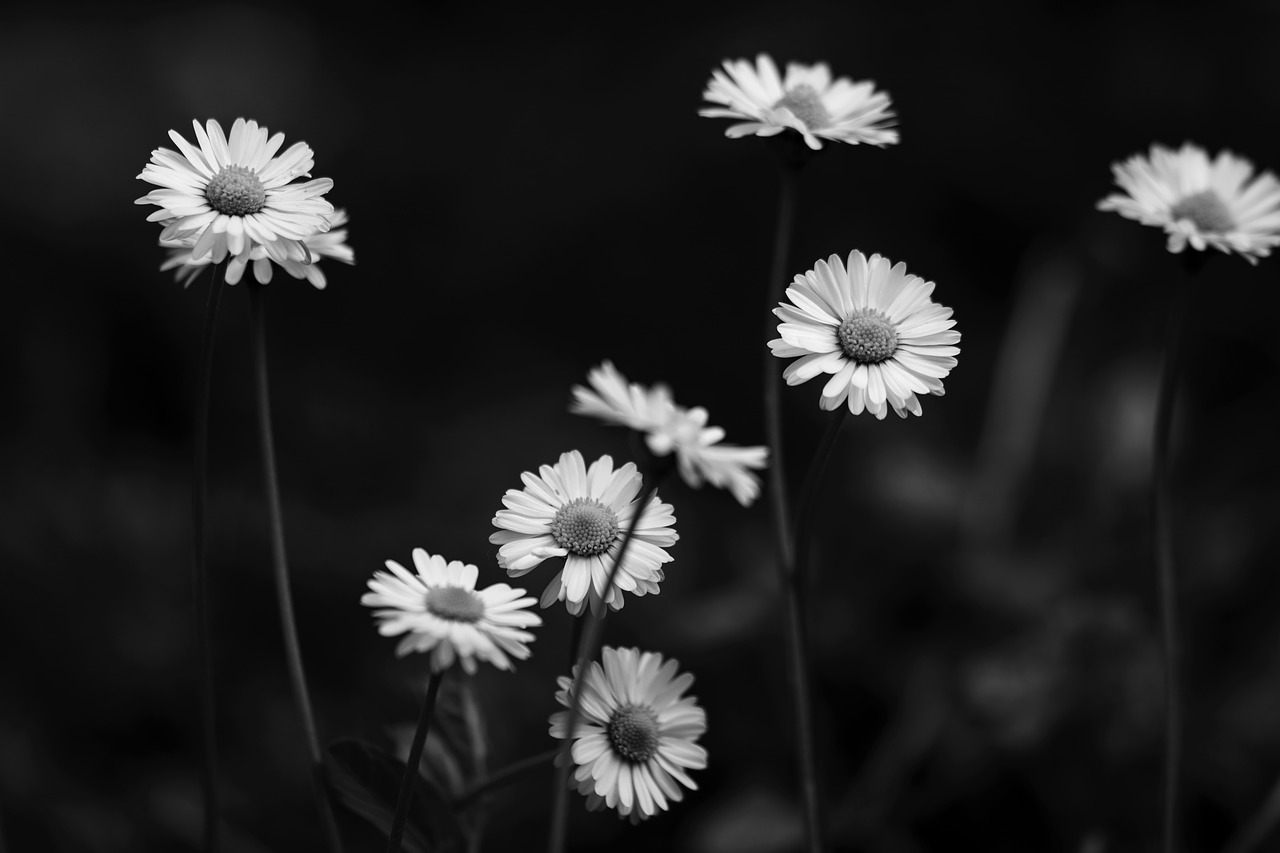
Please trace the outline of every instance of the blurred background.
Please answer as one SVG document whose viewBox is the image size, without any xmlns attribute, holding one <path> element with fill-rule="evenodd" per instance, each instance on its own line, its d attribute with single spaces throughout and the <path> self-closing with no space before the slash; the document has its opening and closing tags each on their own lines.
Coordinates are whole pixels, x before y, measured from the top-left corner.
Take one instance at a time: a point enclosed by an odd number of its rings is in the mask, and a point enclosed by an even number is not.
<svg viewBox="0 0 1280 853">
<path fill-rule="evenodd" d="M 355 736 L 391 749 L 418 712 L 424 662 L 398 659 L 358 601 L 371 572 L 419 547 L 480 565 L 482 584 L 504 579 L 487 538 L 503 492 L 567 449 L 628 459 L 627 434 L 568 414 L 569 388 L 606 357 L 633 381 L 670 383 L 680 404 L 706 406 L 736 444 L 762 443 L 761 368 L 778 171 L 764 142 L 724 138 L 726 122 L 697 117 L 705 81 L 722 60 L 769 52 L 777 61 L 828 62 L 835 74 L 873 80 L 893 98 L 903 142 L 887 149 L 830 145 L 803 172 L 790 270 L 854 249 L 881 253 L 934 282 L 964 335 L 959 365 L 919 419 L 849 419 L 826 474 L 814 547 L 819 574 L 811 619 L 821 752 L 837 851 L 1145 851 L 1157 849 L 1162 695 L 1148 511 L 1149 443 L 1168 291 L 1183 273 L 1158 232 L 1093 208 L 1112 189 L 1109 165 L 1158 143 L 1226 147 L 1277 170 L 1280 7 L 1272 3 L 977 3 L 645 5 L 586 14 L 534 6 L 444 5 L 429 11 L 362 3 L 321 14 L 311 6 L 225 3 L 100 6 L 8 4 L 0 15 L 0 242 L 8 267 L 0 357 L 0 645 L 0 831 L 9 851 L 193 851 L 200 841 L 199 728 L 190 601 L 190 463 L 199 330 L 208 276 L 186 291 L 165 272 L 137 175 L 172 127 L 190 138 L 191 119 L 248 117 L 311 145 L 334 204 L 349 209 L 356 267 L 328 263 L 325 292 L 278 273 L 267 294 L 276 431 L 300 631 L 324 740 Z M 1174 444 L 1177 536 L 1187 647 L 1186 849 L 1220 850 L 1280 775 L 1280 578 L 1277 572 L 1277 263 L 1215 256 L 1197 278 Z M 680 537 L 661 597 L 630 600 L 605 637 L 679 658 L 708 714 L 710 765 L 684 804 L 637 827 L 572 803 L 574 848 L 766 853 L 800 848 L 799 804 L 766 501 L 744 511 L 725 493 L 670 484 Z M 252 852 L 321 849 L 275 611 L 253 426 L 245 287 L 225 290 L 215 358 L 210 537 L 226 850 Z M 515 676 L 485 670 L 472 682 L 492 768 L 548 749 L 555 676 L 568 670 L 569 617 L 555 608 Z M 549 769 L 492 797 L 484 850 L 541 849 L 551 795 Z M 789 478 L 796 489 L 825 424 L 815 383 L 783 390 Z M 344 815 L 350 851 L 383 849 L 376 831 Z M 554 572 L 544 566 L 525 585 L 538 593 Z"/>
</svg>

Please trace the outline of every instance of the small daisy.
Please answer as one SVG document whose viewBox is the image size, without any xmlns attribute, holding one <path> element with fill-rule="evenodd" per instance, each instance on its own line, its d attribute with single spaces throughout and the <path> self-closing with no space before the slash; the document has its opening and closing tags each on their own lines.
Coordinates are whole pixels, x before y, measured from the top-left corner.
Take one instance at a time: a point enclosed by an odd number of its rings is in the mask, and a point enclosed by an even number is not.
<svg viewBox="0 0 1280 853">
<path fill-rule="evenodd" d="M 173 130 L 169 135 L 180 151 L 157 148 L 138 178 L 161 187 L 136 200 L 136 204 L 154 204 L 160 207 L 147 221 L 163 221 L 162 241 L 192 239 L 192 258 L 211 256 L 216 264 L 228 255 L 237 257 L 260 245 L 273 260 L 309 262 L 305 239 L 330 227 L 326 218 L 333 213 L 333 206 L 321 197 L 334 186 L 328 177 L 291 185 L 293 179 L 308 175 L 314 161 L 309 146 L 299 141 L 277 157 L 285 135 L 271 136 L 255 122 L 237 118 L 228 139 L 217 121 L 210 119 L 204 128 L 193 120 L 198 149 Z"/>
<path fill-rule="evenodd" d="M 944 394 L 942 380 L 956 364 L 960 333 L 953 330 L 952 310 L 930 300 L 935 284 L 906 273 L 904 264 L 893 265 L 879 254 L 867 259 L 860 251 L 852 251 L 847 266 L 835 254 L 803 275 L 797 275 L 786 293 L 792 304 L 780 303 L 773 313 L 783 321 L 778 327 L 781 338 L 768 343 L 774 355 L 781 358 L 801 357 L 783 371 L 787 385 L 797 385 L 822 374 L 832 374 L 822 390 L 820 406 L 832 411 L 847 400 L 850 412 L 856 415 L 866 410 L 883 420 L 890 406 L 901 417 L 922 412 L 916 394 Z"/>
<path fill-rule="evenodd" d="M 524 660 L 531 654 L 526 644 L 535 637 L 524 629 L 541 625 L 541 617 L 526 610 L 536 599 L 520 597 L 526 592 L 501 583 L 476 591 L 477 567 L 431 555 L 419 547 L 412 552 L 417 576 L 392 559 L 384 563 L 391 573 L 378 571 L 368 583 L 371 592 L 362 595 L 361 605 L 379 608 L 375 613 L 382 636 L 405 635 L 397 647 L 397 656 L 415 652 L 431 652 L 432 672 L 441 673 L 457 659 L 468 674 L 476 673 L 478 660 L 487 662 L 504 671 L 514 668 L 509 657 Z"/>
<path fill-rule="evenodd" d="M 1149 157 L 1138 155 L 1112 166 L 1116 184 L 1128 194 L 1112 194 L 1098 203 L 1098 210 L 1113 211 L 1141 223 L 1162 228 L 1168 235 L 1168 252 L 1181 253 L 1188 243 L 1199 252 L 1210 246 L 1227 254 L 1234 250 L 1252 264 L 1269 255 L 1272 247 L 1280 244 L 1280 182 L 1268 171 L 1255 177 L 1252 163 L 1223 150 L 1211 162 L 1204 150 L 1187 142 L 1178 152 L 1153 144 Z"/>
<path fill-rule="evenodd" d="M 602 651 L 603 665 L 592 661 L 582 681 L 581 712 L 575 726 L 572 759 L 577 766 L 572 785 L 587 797 L 588 809 L 616 808 L 620 817 L 629 817 L 633 824 L 654 815 L 683 798 L 681 785 L 694 791 L 698 787 L 685 771 L 707 767 L 707 751 L 695 742 L 706 731 L 706 714 L 693 697 L 682 697 L 695 679 L 688 673 L 677 676 L 678 664 L 674 659 L 664 662 L 661 654 L 633 649 L 605 647 Z M 550 735 L 562 739 L 568 736 L 569 711 L 559 711 L 550 716 Z M 556 700 L 566 707 L 571 707 L 572 679 L 560 676 Z"/>
<path fill-rule="evenodd" d="M 339 209 L 328 218 L 331 231 L 316 233 L 303 241 L 310 253 L 311 264 L 289 259 L 275 261 L 290 275 L 297 279 L 307 278 L 317 289 L 325 289 L 327 280 L 318 263 L 321 258 L 332 258 L 347 264 L 354 264 L 354 253 L 346 242 L 348 217 L 345 209 Z M 198 259 L 192 258 L 193 236 L 180 240 L 161 240 L 161 246 L 170 249 L 169 256 L 161 266 L 160 270 L 176 269 L 175 278 L 186 287 L 214 260 L 211 254 Z M 255 279 L 262 284 L 270 283 L 273 273 L 272 260 L 261 246 L 255 245 L 249 251 L 228 260 L 225 278 L 228 284 L 237 284 L 242 276 L 247 264 L 252 263 Z"/>
<path fill-rule="evenodd" d="M 640 518 L 613 586 L 605 589 L 626 532 L 638 507 L 642 478 L 632 462 L 614 470 L 610 456 L 603 456 L 587 468 L 579 451 L 562 454 L 555 466 L 541 465 L 538 475 L 523 472 L 524 490 L 508 490 L 502 501 L 506 508 L 497 512 L 491 523 L 501 529 L 491 535 L 489 542 L 500 545 L 498 563 L 512 578 L 522 576 L 550 557 L 565 557 L 564 566 L 542 593 L 541 606 L 547 607 L 556 600 L 564 600 L 570 613 L 580 615 L 589 600 L 593 611 L 599 611 L 605 601 L 616 610 L 624 606 L 623 591 L 641 595 L 658 592 L 664 574 L 661 566 L 672 559 L 665 550 L 678 540 L 671 506 L 653 497 Z"/>
<path fill-rule="evenodd" d="M 811 66 L 794 63 L 788 64 L 785 79 L 767 54 L 759 54 L 754 68 L 746 59 L 723 62 L 724 71 L 715 70 L 703 95 L 706 101 L 721 105 L 698 110 L 700 116 L 746 120 L 726 128 L 726 136 L 737 138 L 749 135 L 772 136 L 790 128 L 800 133 L 810 149 L 819 150 L 824 139 L 854 144 L 864 143 L 883 147 L 898 142 L 888 94 L 876 91 L 872 82 L 854 82 L 844 77 L 832 79 L 828 66 L 823 63 Z"/>
<path fill-rule="evenodd" d="M 698 488 L 704 480 L 719 488 L 728 488 L 742 506 L 749 506 L 759 494 L 759 479 L 747 469 L 762 469 L 766 464 L 768 449 L 762 446 L 742 447 L 718 443 L 724 438 L 724 429 L 707 426 L 708 411 L 701 407 L 686 409 L 675 404 L 667 387 L 662 385 L 647 389 L 636 383 L 629 384 L 611 362 L 606 361 L 589 372 L 588 379 L 592 389 L 574 385 L 571 412 L 597 417 L 607 422 L 622 425 L 643 433 L 649 450 L 659 457 L 675 452 L 681 476 L 690 487 Z"/>
</svg>

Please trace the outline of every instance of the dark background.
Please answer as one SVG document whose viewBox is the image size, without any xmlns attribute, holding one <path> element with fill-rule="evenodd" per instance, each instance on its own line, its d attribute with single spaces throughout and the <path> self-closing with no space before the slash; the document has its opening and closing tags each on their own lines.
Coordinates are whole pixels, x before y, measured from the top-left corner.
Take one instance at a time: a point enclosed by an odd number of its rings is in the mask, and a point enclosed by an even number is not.
<svg viewBox="0 0 1280 853">
<path fill-rule="evenodd" d="M 191 447 L 198 333 L 208 279 L 185 291 L 165 274 L 137 175 L 169 129 L 245 116 L 311 145 L 334 204 L 349 209 L 356 267 L 328 263 L 326 292 L 278 273 L 268 292 L 276 430 L 301 633 L 324 739 L 353 735 L 387 746 L 417 712 L 424 662 L 397 659 L 358 601 L 371 572 L 419 547 L 480 565 L 482 584 L 504 579 L 487 538 L 504 489 L 569 448 L 628 459 L 626 434 L 567 414 L 568 388 L 605 357 L 635 381 L 671 383 L 679 403 L 707 406 L 734 443 L 762 443 L 760 381 L 777 171 L 762 141 L 724 139 L 725 122 L 696 116 L 706 79 L 721 60 L 769 52 L 781 63 L 827 61 L 835 74 L 873 80 L 893 97 L 903 142 L 887 149 L 832 145 L 804 171 L 791 271 L 855 248 L 882 253 L 935 282 L 964 336 L 958 367 L 918 420 L 851 419 L 826 474 L 815 553 L 821 570 L 812 618 L 823 766 L 838 850 L 1139 851 L 1156 850 L 1162 701 L 1148 514 L 1149 440 L 1167 297 L 1182 273 L 1159 232 L 1093 209 L 1111 189 L 1109 165 L 1157 142 L 1232 148 L 1264 168 L 1280 168 L 1277 4 L 1130 3 L 738 4 L 731 12 L 689 4 L 579 13 L 537 7 L 453 6 L 425 13 L 361 2 L 324 14 L 302 5 L 13 6 L 0 13 L 0 236 L 6 268 L 0 359 L 0 659 L 0 823 L 10 851 L 190 850 L 199 844 L 199 752 L 189 591 Z M 1280 771 L 1280 578 L 1276 572 L 1276 261 L 1215 257 L 1196 280 L 1175 446 L 1178 556 L 1187 611 L 1187 849 L 1216 851 L 1261 802 Z M 606 638 L 678 657 L 708 713 L 710 765 L 685 803 L 637 828 L 573 804 L 572 841 L 581 847 L 751 853 L 799 848 L 798 803 L 766 502 L 742 511 L 727 494 L 673 484 L 662 492 L 676 507 L 680 537 L 661 597 L 630 600 Z M 227 850 L 320 849 L 275 614 L 253 429 L 244 286 L 225 292 L 215 362 L 210 533 Z M 484 670 L 475 680 L 494 767 L 548 748 L 554 677 L 567 669 L 568 616 L 551 608 L 530 660 L 513 675 Z M 550 797 L 550 771 L 493 798 L 486 850 L 541 849 Z M 793 487 L 824 425 L 815 382 L 783 392 Z M 376 832 L 345 820 L 352 850 L 381 850 Z M 526 578 L 535 595 L 553 574 L 544 567 Z"/>
</svg>

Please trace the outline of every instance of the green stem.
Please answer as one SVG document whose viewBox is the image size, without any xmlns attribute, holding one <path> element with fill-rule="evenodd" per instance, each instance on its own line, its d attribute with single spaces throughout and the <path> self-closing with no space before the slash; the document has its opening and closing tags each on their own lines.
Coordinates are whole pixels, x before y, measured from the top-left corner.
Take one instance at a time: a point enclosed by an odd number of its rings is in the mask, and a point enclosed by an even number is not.
<svg viewBox="0 0 1280 853">
<path fill-rule="evenodd" d="M 192 508 L 194 554 L 191 581 L 198 663 L 199 695 L 203 753 L 202 779 L 203 819 L 203 849 L 208 853 L 217 853 L 219 846 L 220 801 L 217 780 L 216 700 L 213 664 L 212 636 L 209 621 L 207 550 L 208 456 L 214 336 L 218 308 L 223 282 L 214 268 L 202 329 L 199 360 L 199 386 L 194 434 Z"/>
<path fill-rule="evenodd" d="M 325 782 L 321 750 L 301 653 L 292 601 L 272 430 L 267 361 L 265 321 L 265 287 L 255 282 L 247 284 L 249 291 L 251 333 L 257 400 L 258 426 L 271 544 L 273 569 L 286 656 L 294 697 L 299 709 L 311 764 L 311 777 L 318 810 L 329 847 L 335 853 L 341 853 L 342 847 Z"/>
<path fill-rule="evenodd" d="M 478 782 L 458 796 L 453 803 L 455 810 L 461 811 L 471 807 L 485 794 L 510 782 L 531 771 L 542 767 L 548 762 L 554 759 L 560 750 L 559 747 L 521 760 L 500 769 Z"/>
<path fill-rule="evenodd" d="M 669 466 L 663 466 L 658 472 L 652 473 L 638 501 L 605 585 L 600 615 L 589 605 L 585 615 L 586 623 L 570 690 L 570 704 L 564 741 L 559 750 L 548 850 L 552 853 L 563 853 L 567 838 L 569 778 L 573 764 L 571 754 L 576 726 L 580 716 L 582 699 L 580 686 L 588 665 L 600 643 L 603 627 L 604 613 L 608 608 L 608 598 L 640 520 L 657 490 L 659 483 Z"/>
<path fill-rule="evenodd" d="M 416 781 L 419 776 L 419 768 L 436 701 L 445 671 L 431 675 L 428 684 L 426 696 L 415 731 L 398 795 L 396 808 L 388 840 L 387 853 L 396 853 L 400 851 Z"/>
</svg>

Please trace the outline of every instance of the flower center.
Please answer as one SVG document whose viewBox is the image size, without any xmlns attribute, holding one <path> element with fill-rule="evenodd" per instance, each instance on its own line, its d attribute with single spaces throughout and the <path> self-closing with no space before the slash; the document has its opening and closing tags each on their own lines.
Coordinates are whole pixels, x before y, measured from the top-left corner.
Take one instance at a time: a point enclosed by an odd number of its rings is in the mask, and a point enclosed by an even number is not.
<svg viewBox="0 0 1280 853">
<path fill-rule="evenodd" d="M 205 191 L 205 196 L 210 205 L 219 212 L 227 215 L 244 216 L 255 213 L 263 208 L 266 198 L 265 189 L 253 170 L 243 166 L 231 165 L 225 167 L 209 181 Z"/>
<path fill-rule="evenodd" d="M 821 129 L 830 126 L 831 116 L 817 92 L 809 85 L 800 85 L 791 89 L 773 105 L 773 110 L 787 108 L 811 130 Z"/>
<path fill-rule="evenodd" d="M 617 517 L 614 512 L 595 499 L 585 497 L 576 499 L 558 509 L 551 525 L 551 534 L 558 545 L 572 553 L 581 556 L 601 555 L 615 540 L 619 531 Z"/>
<path fill-rule="evenodd" d="M 485 610 L 483 600 L 475 592 L 459 587 L 448 586 L 430 588 L 425 595 L 425 605 L 428 612 L 444 620 L 459 622 L 476 623 L 483 617 Z"/>
<path fill-rule="evenodd" d="M 863 309 L 851 316 L 842 323 L 837 330 L 838 341 L 844 353 L 852 360 L 862 364 L 872 364 L 884 361 L 893 355 L 898 345 L 898 337 L 893 325 L 883 313 L 869 309 Z"/>
<path fill-rule="evenodd" d="M 1217 193 L 1209 189 L 1185 197 L 1170 208 L 1170 216 L 1174 221 L 1189 219 L 1200 232 L 1224 233 L 1233 229 L 1236 224 L 1230 212 Z"/>
<path fill-rule="evenodd" d="M 617 709 L 608 723 L 608 735 L 613 751 L 634 763 L 642 763 L 648 761 L 656 753 L 658 745 L 658 724 L 656 716 L 647 706 L 627 705 Z"/>
</svg>

